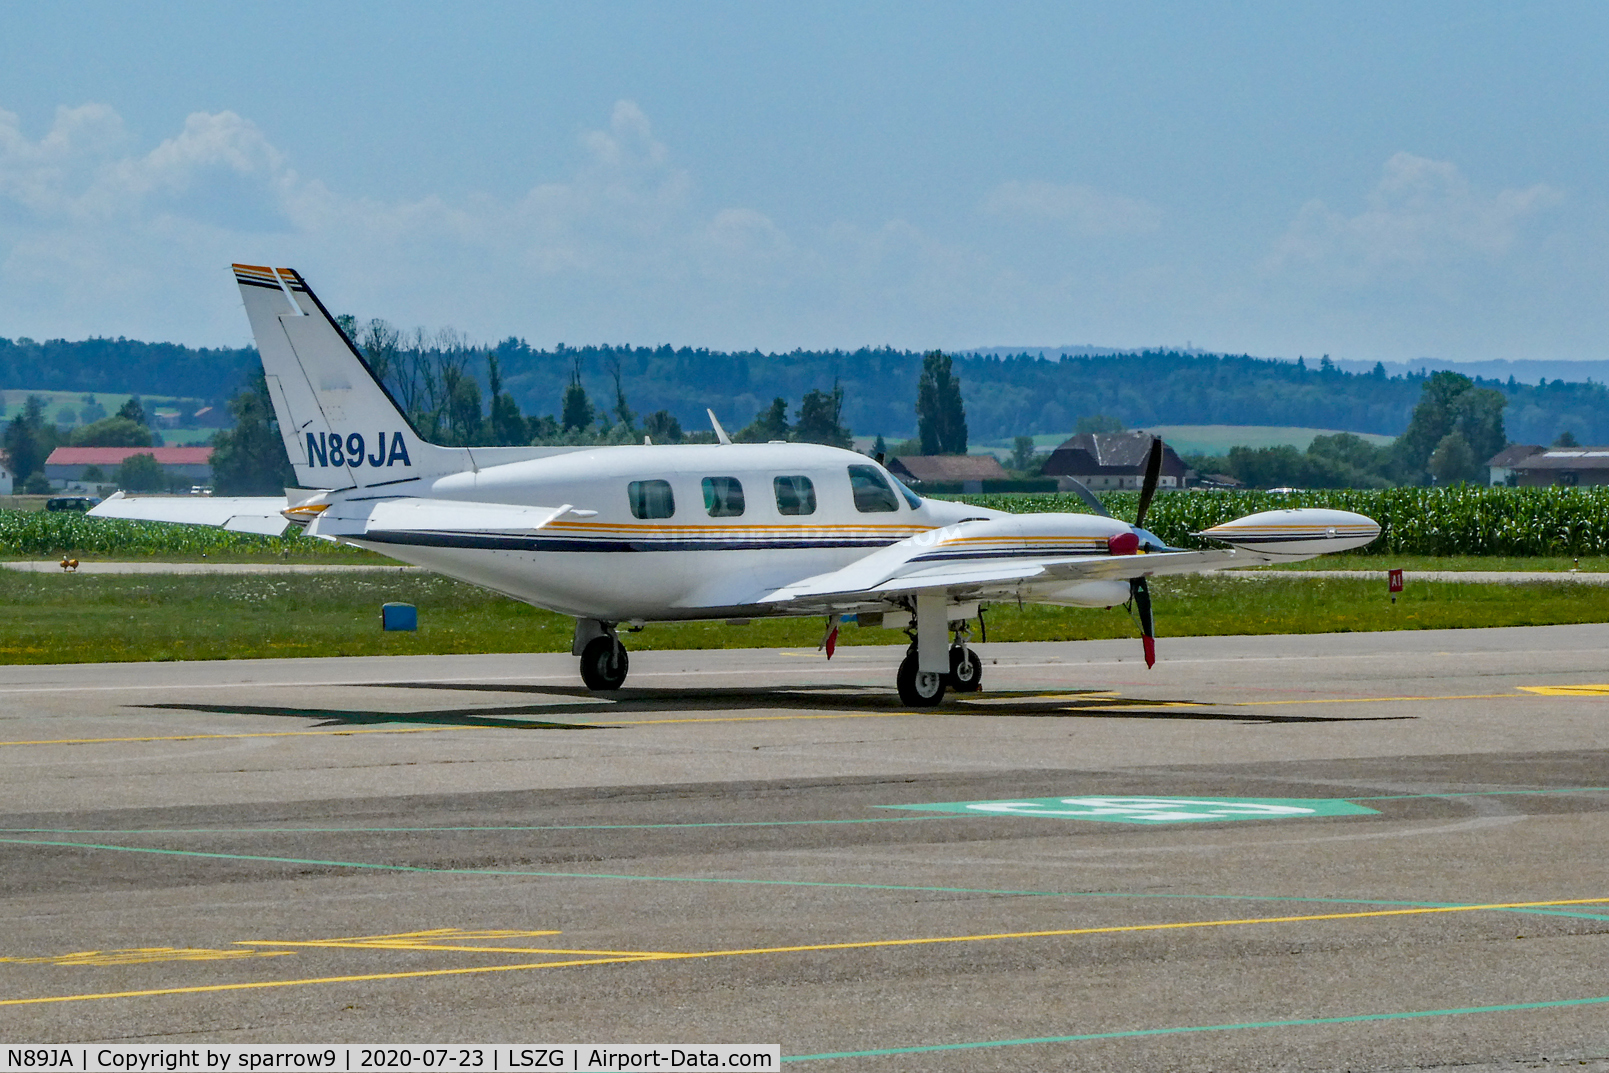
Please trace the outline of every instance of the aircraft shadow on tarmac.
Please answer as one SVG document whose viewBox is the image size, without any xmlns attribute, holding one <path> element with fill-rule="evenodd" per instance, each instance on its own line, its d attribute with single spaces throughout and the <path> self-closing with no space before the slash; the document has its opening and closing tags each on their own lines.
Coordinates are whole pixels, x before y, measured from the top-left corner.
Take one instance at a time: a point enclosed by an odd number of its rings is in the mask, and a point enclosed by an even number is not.
<svg viewBox="0 0 1609 1073">
<path fill-rule="evenodd" d="M 543 703 L 401 711 L 171 702 L 139 706 L 152 709 L 313 719 L 317 728 L 395 723 L 528 730 L 629 729 L 630 725 L 663 720 L 673 723 L 681 713 L 756 712 L 784 711 L 817 714 L 895 713 L 908 710 L 890 690 L 858 687 L 843 687 L 758 690 L 742 687 L 690 689 L 622 689 L 605 697 L 578 686 L 411 682 L 378 683 L 377 688 L 537 694 L 555 699 Z M 1248 724 L 1297 724 L 1404 720 L 1412 716 L 1339 716 L 1280 714 L 1235 710 L 1233 705 L 1212 705 L 1204 702 L 1134 698 L 1096 689 L 981 693 L 952 699 L 927 714 L 989 718 L 1014 717 L 1099 719 L 1149 719 L 1233 722 Z"/>
</svg>

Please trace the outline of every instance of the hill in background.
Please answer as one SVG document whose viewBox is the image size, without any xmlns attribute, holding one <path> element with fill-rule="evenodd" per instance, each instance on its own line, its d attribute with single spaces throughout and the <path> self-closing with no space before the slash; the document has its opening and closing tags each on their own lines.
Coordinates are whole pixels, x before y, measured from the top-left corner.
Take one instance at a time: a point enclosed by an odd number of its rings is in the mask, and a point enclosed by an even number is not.
<svg viewBox="0 0 1609 1073">
<path fill-rule="evenodd" d="M 1394 374 L 1381 364 L 1359 371 L 1322 359 L 1318 363 L 1164 350 L 1119 354 L 1070 353 L 1061 358 L 980 353 L 956 357 L 972 442 L 1007 441 L 1015 435 L 1066 435 L 1080 417 L 1106 414 L 1133 428 L 1214 425 L 1296 427 L 1392 436 L 1402 432 L 1419 397 L 1424 374 L 1410 370 Z M 534 348 L 512 337 L 491 348 L 473 349 L 467 368 L 485 385 L 487 353 L 497 353 L 506 389 L 526 414 L 557 413 L 565 386 L 578 363 L 587 392 L 605 408 L 613 402 L 615 362 L 630 404 L 640 415 L 666 409 L 691 430 L 706 426 L 705 407 L 711 407 L 728 427 L 742 427 L 780 395 L 792 410 L 808 390 L 844 386 L 844 421 L 856 434 L 906 438 L 915 432 L 914 402 L 922 355 L 888 348 L 779 354 L 715 352 L 694 348 L 605 346 Z M 122 339 L 71 341 L 0 340 L 0 388 L 189 398 L 220 406 L 258 367 L 254 348 L 199 349 Z M 1507 436 L 1516 442 L 1549 443 L 1566 428 L 1584 443 L 1609 443 L 1609 393 L 1601 383 L 1481 378 L 1480 383 L 1505 394 Z"/>
</svg>

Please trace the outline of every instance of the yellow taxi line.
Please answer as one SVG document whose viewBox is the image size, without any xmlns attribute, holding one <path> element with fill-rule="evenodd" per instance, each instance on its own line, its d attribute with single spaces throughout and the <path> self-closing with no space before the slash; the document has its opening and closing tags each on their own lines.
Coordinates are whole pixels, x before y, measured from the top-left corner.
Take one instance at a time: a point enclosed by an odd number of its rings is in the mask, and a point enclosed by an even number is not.
<svg viewBox="0 0 1609 1073">
<path fill-rule="evenodd" d="M 1233 702 L 1227 705 L 1236 707 L 1323 704 L 1342 704 L 1423 701 L 1443 701 L 1473 699 L 1524 699 L 1519 693 L 1491 693 L 1489 694 L 1421 696 L 1349 697 Z"/>
<path fill-rule="evenodd" d="M 1437 907 L 1415 907 L 1342 913 L 1110 926 L 1105 927 L 897 939 L 690 952 L 643 951 L 627 955 L 572 960 L 320 977 L 286 980 L 260 981 L 0 1000 L 0 1007 L 129 998 L 462 975 L 633 962 L 902 947 L 956 943 L 1192 929 L 1460 913 L 1609 903 L 1609 897 Z M 253 945 L 276 945 L 272 941 L 258 940 Z"/>
</svg>

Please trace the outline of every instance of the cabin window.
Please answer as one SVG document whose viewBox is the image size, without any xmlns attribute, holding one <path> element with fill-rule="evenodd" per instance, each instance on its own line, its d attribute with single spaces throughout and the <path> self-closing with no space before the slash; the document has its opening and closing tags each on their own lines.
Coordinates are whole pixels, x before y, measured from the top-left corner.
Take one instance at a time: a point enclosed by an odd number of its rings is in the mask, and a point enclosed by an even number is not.
<svg viewBox="0 0 1609 1073">
<path fill-rule="evenodd" d="M 628 493 L 632 514 L 638 519 L 659 519 L 673 516 L 675 508 L 673 491 L 669 483 L 663 480 L 632 481 L 628 485 Z"/>
<path fill-rule="evenodd" d="M 848 469 L 856 509 L 863 513 L 894 512 L 898 510 L 898 501 L 877 467 L 866 465 L 850 465 Z"/>
<path fill-rule="evenodd" d="M 702 480 L 703 499 L 708 513 L 711 517 L 732 517 L 741 516 L 745 509 L 744 493 L 740 481 L 734 477 L 707 477 Z"/>
<path fill-rule="evenodd" d="M 810 515 L 816 512 L 816 498 L 812 481 L 807 476 L 795 475 L 774 477 L 774 488 L 778 512 L 783 515 Z"/>
</svg>

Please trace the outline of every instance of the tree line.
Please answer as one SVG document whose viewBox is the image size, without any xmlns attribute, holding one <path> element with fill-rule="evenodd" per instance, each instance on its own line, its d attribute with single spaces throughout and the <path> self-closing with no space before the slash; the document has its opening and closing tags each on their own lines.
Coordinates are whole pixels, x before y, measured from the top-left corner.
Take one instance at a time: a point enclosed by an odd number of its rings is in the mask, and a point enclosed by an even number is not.
<svg viewBox="0 0 1609 1073">
<path fill-rule="evenodd" d="M 1304 452 L 1290 445 L 1264 448 L 1235 447 L 1222 456 L 1186 456 L 1186 464 L 1204 474 L 1228 474 L 1250 487 L 1349 488 L 1380 488 L 1429 484 L 1486 483 L 1485 462 L 1509 444 L 1504 415 L 1508 399 L 1496 389 L 1480 386 L 1462 374 L 1444 371 L 1429 376 L 1420 384 L 1420 396 L 1404 432 L 1391 443 L 1379 447 L 1352 433 L 1316 436 Z M 1568 429 L 1560 435 L 1574 439 Z"/>
<path fill-rule="evenodd" d="M 484 405 L 475 379 L 466 371 L 463 351 L 454 335 L 405 339 L 380 321 L 360 327 L 345 323 L 372 369 L 416 429 L 428 440 L 448 446 L 588 445 L 716 442 L 715 431 L 685 431 L 675 415 L 664 409 L 642 416 L 631 407 L 620 363 L 611 366 L 612 397 L 594 398 L 584 385 L 581 356 L 575 355 L 556 413 L 526 415 L 504 385 L 498 353 L 487 354 L 489 408 Z M 271 495 L 295 482 L 261 371 L 227 403 L 236 425 L 213 438 L 214 489 L 220 494 Z M 836 382 L 831 390 L 808 389 L 791 415 L 787 398 L 776 396 L 730 437 L 737 442 L 804 442 L 851 448 L 851 430 L 843 418 L 844 388 Z M 927 354 L 913 394 L 921 446 L 931 453 L 966 453 L 966 420 L 959 379 L 953 374 L 951 357 L 937 351 Z M 879 436 L 877 451 L 886 450 Z"/>
<path fill-rule="evenodd" d="M 725 424 L 741 426 L 781 395 L 793 406 L 809 392 L 842 392 L 838 418 L 844 427 L 900 439 L 919 436 L 909 395 L 890 387 L 917 383 L 926 354 L 890 348 L 779 353 L 713 351 L 700 348 L 603 346 L 539 348 L 513 336 L 486 347 L 453 332 L 402 331 L 381 321 L 344 319 L 373 364 L 390 375 L 388 364 L 428 366 L 408 375 L 423 396 L 403 401 L 411 412 L 440 413 L 442 434 L 452 437 L 455 414 L 468 418 L 472 393 L 487 407 L 505 392 L 522 413 L 550 413 L 565 428 L 560 401 L 575 378 L 604 413 L 612 411 L 616 372 L 644 415 L 663 411 L 685 429 L 705 426 L 704 408 L 712 407 Z M 1426 375 L 1345 372 L 1324 357 L 1315 362 L 1158 351 L 1048 359 L 1033 355 L 953 355 L 954 374 L 966 382 L 968 434 L 973 441 L 1005 441 L 1015 435 L 1065 433 L 1083 416 L 1105 413 L 1132 427 L 1172 424 L 1298 425 L 1396 436 L 1408 425 Z M 253 348 L 196 349 L 121 339 L 37 342 L 0 339 L 0 385 L 21 388 L 198 396 L 216 406 L 237 390 L 258 366 Z M 1566 428 L 1587 443 L 1609 443 L 1609 392 L 1603 384 L 1559 381 L 1521 382 L 1511 378 L 1476 383 L 1504 395 L 1509 436 L 1520 442 L 1549 443 Z M 491 391 L 492 358 L 496 358 L 500 389 Z"/>
</svg>

